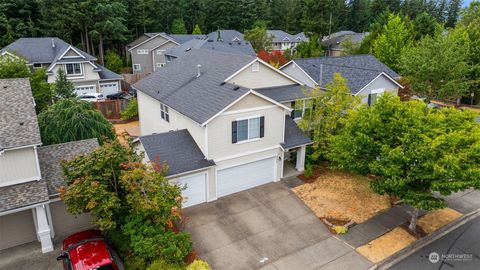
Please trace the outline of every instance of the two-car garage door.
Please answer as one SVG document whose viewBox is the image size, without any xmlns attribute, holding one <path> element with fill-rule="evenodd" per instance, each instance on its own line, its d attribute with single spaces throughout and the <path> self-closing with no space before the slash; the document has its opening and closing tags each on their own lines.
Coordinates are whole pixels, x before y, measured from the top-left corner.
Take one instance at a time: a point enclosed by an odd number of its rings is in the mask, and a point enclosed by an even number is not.
<svg viewBox="0 0 480 270">
<path fill-rule="evenodd" d="M 274 181 L 276 172 L 276 157 L 271 157 L 257 161 L 223 169 L 217 170 L 217 187 L 218 197 L 224 196 Z"/>
</svg>

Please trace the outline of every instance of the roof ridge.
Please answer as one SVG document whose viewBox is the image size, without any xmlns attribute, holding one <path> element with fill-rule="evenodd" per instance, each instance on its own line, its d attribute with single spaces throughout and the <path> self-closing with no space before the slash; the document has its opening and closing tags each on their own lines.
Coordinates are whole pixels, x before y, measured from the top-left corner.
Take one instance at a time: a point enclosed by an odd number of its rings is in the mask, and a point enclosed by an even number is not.
<svg viewBox="0 0 480 270">
<path fill-rule="evenodd" d="M 367 68 L 357 67 L 342 65 L 326 63 L 321 63 L 321 65 L 324 65 L 335 66 L 348 68 L 355 69 L 364 70 L 377 71 L 384 72 L 383 70 Z M 312 64 L 312 66 L 317 66 L 314 64 Z"/>
</svg>

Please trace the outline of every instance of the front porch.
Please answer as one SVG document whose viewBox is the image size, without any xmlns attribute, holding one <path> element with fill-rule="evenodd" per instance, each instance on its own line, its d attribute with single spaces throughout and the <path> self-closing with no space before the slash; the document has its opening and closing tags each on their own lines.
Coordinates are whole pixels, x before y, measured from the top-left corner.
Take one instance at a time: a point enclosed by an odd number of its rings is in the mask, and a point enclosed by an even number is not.
<svg viewBox="0 0 480 270">
<path fill-rule="evenodd" d="M 288 178 L 292 177 L 297 176 L 303 173 L 305 164 L 305 157 L 306 147 L 305 145 L 300 147 L 284 150 L 283 171 L 283 178 Z"/>
</svg>

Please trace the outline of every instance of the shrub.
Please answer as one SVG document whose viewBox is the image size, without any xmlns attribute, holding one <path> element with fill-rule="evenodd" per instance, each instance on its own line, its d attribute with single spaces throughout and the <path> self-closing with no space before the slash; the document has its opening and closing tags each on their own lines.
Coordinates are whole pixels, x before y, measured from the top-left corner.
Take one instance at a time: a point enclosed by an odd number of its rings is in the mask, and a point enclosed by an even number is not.
<svg viewBox="0 0 480 270">
<path fill-rule="evenodd" d="M 208 263 L 202 260 L 196 259 L 198 260 L 193 261 L 191 264 L 186 267 L 186 270 L 211 270 L 211 268 L 208 264 Z"/>
<path fill-rule="evenodd" d="M 136 98 L 132 98 L 128 103 L 128 104 L 124 111 L 121 112 L 121 119 L 124 120 L 128 120 L 134 117 L 138 116 L 138 103 Z"/>
<path fill-rule="evenodd" d="M 309 177 L 313 176 L 313 165 L 311 164 L 306 164 L 305 166 L 304 175 L 305 177 Z"/>
<path fill-rule="evenodd" d="M 156 260 L 147 268 L 145 269 L 150 270 L 182 270 L 183 268 L 181 265 L 169 263 L 163 260 Z"/>
<path fill-rule="evenodd" d="M 332 229 L 338 234 L 344 234 L 348 232 L 348 228 L 345 226 L 333 226 Z"/>
</svg>

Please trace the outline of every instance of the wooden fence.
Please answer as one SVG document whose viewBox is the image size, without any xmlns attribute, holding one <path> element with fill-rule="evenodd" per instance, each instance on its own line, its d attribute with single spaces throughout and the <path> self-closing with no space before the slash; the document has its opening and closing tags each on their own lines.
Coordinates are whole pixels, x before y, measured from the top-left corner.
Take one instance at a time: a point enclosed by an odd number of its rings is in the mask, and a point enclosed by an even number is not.
<svg viewBox="0 0 480 270">
<path fill-rule="evenodd" d="M 120 114 L 126 107 L 128 103 L 128 100 L 122 99 L 119 99 L 115 100 L 108 100 L 96 102 L 93 103 L 94 107 L 102 112 L 103 115 L 108 119 L 120 119 Z"/>
</svg>

